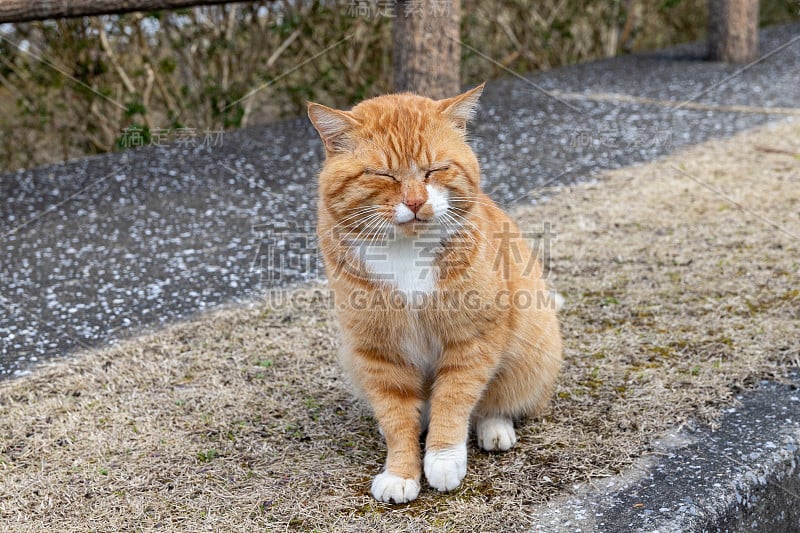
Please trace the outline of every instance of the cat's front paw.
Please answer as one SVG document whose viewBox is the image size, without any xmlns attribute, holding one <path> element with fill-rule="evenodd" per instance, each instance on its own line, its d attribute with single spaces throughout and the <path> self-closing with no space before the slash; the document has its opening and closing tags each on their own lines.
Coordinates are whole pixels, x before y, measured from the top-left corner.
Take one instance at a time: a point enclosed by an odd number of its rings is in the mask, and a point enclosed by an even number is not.
<svg viewBox="0 0 800 533">
<path fill-rule="evenodd" d="M 375 499 L 384 502 L 398 504 L 407 503 L 416 499 L 419 493 L 420 487 L 419 482 L 413 479 L 406 479 L 386 471 L 379 474 L 374 478 L 371 488 L 371 493 Z"/>
<path fill-rule="evenodd" d="M 467 457 L 466 442 L 452 447 L 439 450 L 428 450 L 425 455 L 424 460 L 424 469 L 426 477 L 430 486 L 442 492 L 454 490 L 460 484 L 466 473 Z"/>
<path fill-rule="evenodd" d="M 482 418 L 477 424 L 476 433 L 479 446 L 486 451 L 505 451 L 511 448 L 517 441 L 512 419 L 508 418 Z"/>
</svg>

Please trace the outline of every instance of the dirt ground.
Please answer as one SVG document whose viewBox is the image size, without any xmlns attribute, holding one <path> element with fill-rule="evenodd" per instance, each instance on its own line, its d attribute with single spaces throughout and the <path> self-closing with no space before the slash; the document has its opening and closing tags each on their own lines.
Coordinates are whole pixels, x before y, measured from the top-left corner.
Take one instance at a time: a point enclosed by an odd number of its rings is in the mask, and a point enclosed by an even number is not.
<svg viewBox="0 0 800 533">
<path fill-rule="evenodd" d="M 443 496 L 424 485 L 419 500 L 405 506 L 380 505 L 369 496 L 370 480 L 381 467 L 385 447 L 366 408 L 351 398 L 335 362 L 336 330 L 325 288 L 305 288 L 243 307 L 216 311 L 151 334 L 40 367 L 27 376 L 0 384 L 0 529 L 12 531 L 284 531 L 522 531 L 538 504 L 570 491 L 575 483 L 615 474 L 641 456 L 666 429 L 690 420 L 713 425 L 719 409 L 734 402 L 736 394 L 765 378 L 780 379 L 800 361 L 800 122 L 767 127 L 681 151 L 661 161 L 607 173 L 594 183 L 540 193 L 542 201 L 513 213 L 524 229 L 539 234 L 547 223 L 553 235 L 547 247 L 551 279 L 567 300 L 562 315 L 567 359 L 549 415 L 522 423 L 516 448 L 504 454 L 487 454 L 470 445 L 468 475 L 459 490 Z"/>
</svg>

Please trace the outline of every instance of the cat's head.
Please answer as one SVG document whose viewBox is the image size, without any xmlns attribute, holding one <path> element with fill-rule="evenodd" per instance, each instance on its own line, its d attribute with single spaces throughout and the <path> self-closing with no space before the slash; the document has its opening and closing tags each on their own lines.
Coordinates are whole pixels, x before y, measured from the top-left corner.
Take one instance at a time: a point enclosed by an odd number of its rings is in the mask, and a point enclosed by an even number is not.
<svg viewBox="0 0 800 533">
<path fill-rule="evenodd" d="M 386 95 L 364 101 L 349 111 L 336 110 L 316 103 L 308 103 L 308 115 L 323 140 L 326 152 L 326 160 L 320 175 L 320 207 L 340 231 L 362 240 L 393 230 L 410 237 L 435 226 L 455 231 L 465 223 L 479 191 L 479 168 L 475 156 L 466 141 L 466 125 L 474 113 L 483 84 L 458 96 L 438 101 L 411 94 Z"/>
</svg>

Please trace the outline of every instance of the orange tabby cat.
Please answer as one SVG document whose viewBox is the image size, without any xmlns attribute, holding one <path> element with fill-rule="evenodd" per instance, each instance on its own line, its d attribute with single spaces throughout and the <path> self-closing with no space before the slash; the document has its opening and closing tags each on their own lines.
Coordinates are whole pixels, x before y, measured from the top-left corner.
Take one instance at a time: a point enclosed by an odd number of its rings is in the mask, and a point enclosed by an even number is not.
<svg viewBox="0 0 800 533">
<path fill-rule="evenodd" d="M 388 95 L 364 101 L 347 113 L 310 102 L 308 112 L 325 145 L 326 159 L 319 178 L 318 235 L 336 304 L 342 335 L 342 362 L 354 385 L 372 407 L 389 450 L 384 471 L 375 477 L 371 489 L 376 500 L 405 504 L 418 496 L 422 469 L 430 486 L 440 491 L 455 490 L 466 474 L 468 433 L 472 422 L 479 446 L 486 450 L 507 450 L 516 443 L 513 417 L 537 413 L 547 406 L 561 363 L 561 340 L 556 310 L 540 266 L 508 217 L 481 189 L 478 161 L 466 141 L 466 124 L 473 114 L 483 85 L 457 97 L 437 101 L 411 94 Z M 420 435 L 427 429 L 424 462 L 421 458 Z"/>
</svg>

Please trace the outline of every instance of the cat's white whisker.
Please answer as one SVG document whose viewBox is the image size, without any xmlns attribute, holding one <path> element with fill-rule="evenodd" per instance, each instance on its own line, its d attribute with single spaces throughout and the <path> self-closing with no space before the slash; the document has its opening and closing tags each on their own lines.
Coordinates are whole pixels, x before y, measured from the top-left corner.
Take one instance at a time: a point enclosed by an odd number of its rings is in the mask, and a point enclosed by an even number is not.
<svg viewBox="0 0 800 533">
<path fill-rule="evenodd" d="M 336 240 L 334 250 L 338 251 L 344 248 L 350 248 L 350 239 L 346 236 L 351 232 L 346 228 L 358 228 L 359 226 L 362 228 L 355 240 L 356 242 L 364 232 L 375 220 L 379 220 L 383 218 L 380 213 L 363 214 L 361 218 L 347 225 L 343 235 L 339 236 Z M 331 228 L 331 232 L 338 236 L 339 232 L 335 231 L 336 227 Z"/>
<path fill-rule="evenodd" d="M 450 205 L 449 209 L 464 214 L 465 216 L 474 217 L 489 223 L 491 222 L 488 219 L 474 212 L 474 210 L 466 210 L 462 208 L 458 207 L 454 205 Z"/>
<path fill-rule="evenodd" d="M 478 248 L 479 243 L 471 233 L 467 229 L 463 224 L 458 221 L 448 213 L 444 213 L 443 217 L 446 217 L 454 231 L 451 235 L 452 238 L 458 235 L 461 235 L 467 238 Z"/>
<path fill-rule="evenodd" d="M 470 225 L 474 228 L 475 232 L 479 234 L 485 242 L 491 246 L 495 251 L 496 253 L 500 253 L 496 246 L 474 222 L 470 220 L 456 212 L 451 212 L 450 215 L 456 217 L 461 220 L 465 223 Z"/>
<path fill-rule="evenodd" d="M 473 197 L 455 196 L 449 198 L 450 200 L 477 205 L 482 205 L 491 208 L 497 208 L 497 205 L 489 202 L 485 202 L 486 198 L 478 197 Z"/>
<path fill-rule="evenodd" d="M 363 208 L 357 212 L 349 215 L 341 220 L 335 225 L 333 227 L 335 228 L 347 221 L 361 216 L 366 216 L 367 213 L 374 212 L 378 210 L 383 206 L 368 206 Z"/>
<path fill-rule="evenodd" d="M 354 240 L 352 241 L 356 243 L 361 243 L 361 236 L 367 232 L 368 232 L 371 227 L 376 223 L 380 222 L 382 220 L 382 216 L 379 214 L 373 214 L 364 221 L 364 226 Z"/>
<path fill-rule="evenodd" d="M 385 236 L 384 231 L 389 225 L 389 221 L 385 219 L 380 222 L 380 223 L 373 231 L 373 235 L 369 240 L 367 244 L 372 246 L 380 237 Z"/>
<path fill-rule="evenodd" d="M 359 206 L 344 210 L 346 211 L 344 212 L 349 212 L 367 209 L 373 209 L 381 206 L 376 204 L 375 205 Z"/>
</svg>

